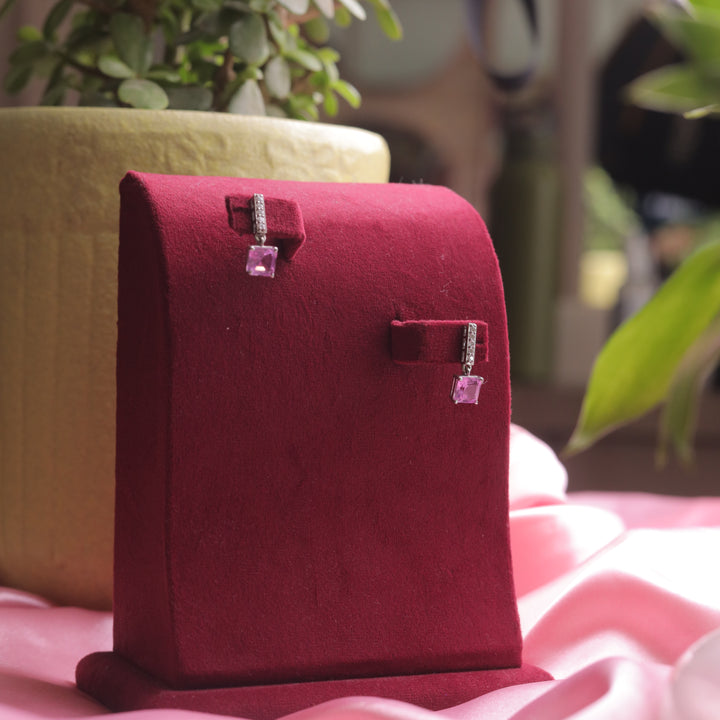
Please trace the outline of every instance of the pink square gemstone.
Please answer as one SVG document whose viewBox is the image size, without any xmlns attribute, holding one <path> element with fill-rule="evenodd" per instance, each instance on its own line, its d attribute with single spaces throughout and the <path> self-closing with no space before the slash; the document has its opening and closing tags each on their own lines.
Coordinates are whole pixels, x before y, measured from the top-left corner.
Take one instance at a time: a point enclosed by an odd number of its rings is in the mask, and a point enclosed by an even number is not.
<svg viewBox="0 0 720 720">
<path fill-rule="evenodd" d="M 469 375 L 454 375 L 451 397 L 456 404 L 477 404 L 480 390 L 484 380 L 482 377 Z"/>
<path fill-rule="evenodd" d="M 251 245 L 247 256 L 246 271 L 252 276 L 259 276 L 274 277 L 275 273 L 278 248 L 273 246 L 265 245 Z"/>
</svg>

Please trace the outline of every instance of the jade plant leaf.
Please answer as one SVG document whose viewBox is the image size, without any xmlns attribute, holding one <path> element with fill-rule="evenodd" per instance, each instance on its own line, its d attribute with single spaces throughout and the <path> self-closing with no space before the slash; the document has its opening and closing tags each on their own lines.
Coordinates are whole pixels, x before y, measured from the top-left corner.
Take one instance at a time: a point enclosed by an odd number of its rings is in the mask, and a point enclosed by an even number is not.
<svg viewBox="0 0 720 720">
<path fill-rule="evenodd" d="M 325 18 L 321 16 L 318 16 L 302 24 L 306 36 L 310 41 L 316 44 L 326 43 L 330 36 L 330 28 Z"/>
<path fill-rule="evenodd" d="M 121 101 L 134 108 L 145 109 L 154 109 L 158 110 L 167 108 L 169 101 L 168 97 L 163 88 L 156 83 L 145 79 L 132 78 L 123 81 L 118 88 L 118 96 Z"/>
<path fill-rule="evenodd" d="M 400 40 L 402 37 L 402 28 L 398 16 L 392 8 L 387 0 L 370 0 L 375 10 L 377 21 L 386 36 L 394 40 Z"/>
<path fill-rule="evenodd" d="M 100 56 L 97 63 L 98 68 L 102 73 L 110 77 L 122 79 L 134 77 L 135 73 L 129 66 L 117 57 L 110 55 Z"/>
<path fill-rule="evenodd" d="M 720 311 L 720 241 L 714 241 L 703 246 L 687 258 L 644 307 L 617 330 L 607 342 L 595 362 L 577 426 L 568 444 L 567 452 L 579 452 L 618 426 L 641 416 L 663 400 L 686 353 L 703 334 Z"/>
<path fill-rule="evenodd" d="M 12 8 L 17 0 L 5 0 L 0 7 L 0 19 Z"/>
<path fill-rule="evenodd" d="M 261 65 L 265 62 L 270 54 L 270 48 L 265 23 L 260 15 L 247 15 L 231 25 L 229 33 L 229 47 L 234 55 L 248 64 Z"/>
<path fill-rule="evenodd" d="M 42 40 L 37 40 L 23 43 L 10 55 L 9 59 L 10 65 L 27 65 L 33 63 L 47 55 L 49 51 L 47 44 Z"/>
<path fill-rule="evenodd" d="M 310 52 L 299 48 L 295 48 L 297 49 L 287 50 L 286 57 L 300 65 L 306 69 L 314 72 L 323 70 L 322 63 L 317 56 Z"/>
<path fill-rule="evenodd" d="M 284 99 L 290 94 L 292 82 L 290 68 L 286 60 L 281 56 L 276 56 L 267 63 L 264 68 L 264 77 L 266 86 L 270 95 L 275 98 L 280 99 Z"/>
<path fill-rule="evenodd" d="M 61 0 L 52 7 L 45 20 L 43 27 L 43 35 L 47 41 L 54 41 L 56 31 L 63 21 L 74 4 L 74 0 Z"/>
<path fill-rule="evenodd" d="M 22 90 L 28 83 L 32 75 L 32 66 L 22 65 L 16 65 L 9 68 L 4 80 L 4 88 L 9 94 L 13 94 Z"/>
<path fill-rule="evenodd" d="M 146 34 L 144 23 L 139 16 L 126 13 L 116 13 L 111 17 L 109 25 L 111 38 L 116 51 L 122 61 L 126 64 L 138 75 L 144 74 L 149 68 L 152 62 L 152 38 Z"/>
<path fill-rule="evenodd" d="M 19 41 L 24 42 L 31 42 L 41 40 L 43 39 L 42 33 L 36 28 L 30 25 L 26 25 L 19 28 L 16 34 Z"/>
<path fill-rule="evenodd" d="M 248 115 L 266 115 L 264 100 L 260 89 L 256 80 L 250 79 L 245 81 L 236 93 L 232 97 L 228 105 L 228 111 L 235 114 Z"/>
<path fill-rule="evenodd" d="M 332 19 L 334 15 L 335 11 L 335 4 L 334 0 L 312 0 L 316 6 L 325 17 Z"/>
<path fill-rule="evenodd" d="M 222 0 L 192 0 L 192 7 L 201 12 L 211 12 L 220 10 L 222 6 Z"/>
<path fill-rule="evenodd" d="M 367 18 L 365 10 L 361 4 L 356 0 L 339 0 L 340 3 L 354 16 L 359 19 L 364 21 Z"/>
<path fill-rule="evenodd" d="M 349 82 L 338 79 L 331 86 L 352 108 L 356 109 L 360 107 L 361 103 L 361 96 L 359 91 Z"/>
<path fill-rule="evenodd" d="M 310 0 L 278 0 L 280 5 L 286 8 L 287 10 L 296 15 L 304 15 L 308 11 Z"/>
<path fill-rule="evenodd" d="M 337 113 L 339 108 L 337 99 L 335 95 L 332 91 L 328 89 L 324 94 L 323 101 L 323 108 L 327 115 L 331 116 L 335 116 Z"/>
<path fill-rule="evenodd" d="M 185 87 L 166 88 L 165 91 L 169 100 L 169 108 L 173 109 L 194 110 L 205 111 L 211 109 L 213 98 L 212 93 L 208 88 L 196 86 L 183 86 Z"/>
<path fill-rule="evenodd" d="M 343 6 L 337 6 L 335 14 L 333 21 L 338 27 L 345 28 L 350 26 L 352 22 L 352 16 L 348 10 Z"/>
</svg>

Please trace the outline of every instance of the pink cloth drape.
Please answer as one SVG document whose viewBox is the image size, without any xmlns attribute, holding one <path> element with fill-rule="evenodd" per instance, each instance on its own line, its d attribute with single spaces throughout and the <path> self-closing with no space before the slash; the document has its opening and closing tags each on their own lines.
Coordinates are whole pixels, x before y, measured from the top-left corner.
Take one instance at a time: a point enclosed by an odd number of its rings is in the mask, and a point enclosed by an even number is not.
<svg viewBox="0 0 720 720">
<path fill-rule="evenodd" d="M 551 450 L 527 432 L 515 426 L 511 444 L 511 537 L 526 661 L 544 667 L 556 677 L 555 681 L 506 688 L 437 714 L 396 701 L 371 698 L 344 698 L 295 714 L 298 720 L 430 720 L 439 714 L 458 720 L 604 720 L 695 720 L 720 718 L 720 498 L 676 498 L 641 494 L 595 493 L 566 494 L 566 474 Z M 112 622 L 110 614 L 74 608 L 53 607 L 41 598 L 8 588 L 0 590 L 0 719 L 87 718 L 103 716 L 106 710 L 74 688 L 74 669 L 79 658 L 93 651 L 111 649 Z M 169 710 L 123 713 L 130 720 L 180 720 L 213 716 Z"/>
</svg>

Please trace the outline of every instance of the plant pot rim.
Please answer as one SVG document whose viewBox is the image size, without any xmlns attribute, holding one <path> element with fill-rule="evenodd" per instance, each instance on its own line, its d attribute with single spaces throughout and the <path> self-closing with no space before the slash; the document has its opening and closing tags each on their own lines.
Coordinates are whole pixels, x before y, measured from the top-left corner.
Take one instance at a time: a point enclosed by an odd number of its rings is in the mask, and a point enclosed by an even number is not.
<svg viewBox="0 0 720 720">
<path fill-rule="evenodd" d="M 48 115 L 61 115 L 67 118 L 77 117 L 96 118 L 106 117 L 127 120 L 132 118 L 153 119 L 160 121 L 177 122 L 182 120 L 194 125 L 202 119 L 203 124 L 216 124 L 221 127 L 242 124 L 252 127 L 274 127 L 280 130 L 284 128 L 293 128 L 294 133 L 303 128 L 312 133 L 315 128 L 318 132 L 339 134 L 348 133 L 364 133 L 385 142 L 378 133 L 358 127 L 333 123 L 266 116 L 243 115 L 210 111 L 186 110 L 149 110 L 143 109 L 85 106 L 19 106 L 0 108 L 0 116 L 20 115 L 29 118 L 40 117 Z"/>
</svg>

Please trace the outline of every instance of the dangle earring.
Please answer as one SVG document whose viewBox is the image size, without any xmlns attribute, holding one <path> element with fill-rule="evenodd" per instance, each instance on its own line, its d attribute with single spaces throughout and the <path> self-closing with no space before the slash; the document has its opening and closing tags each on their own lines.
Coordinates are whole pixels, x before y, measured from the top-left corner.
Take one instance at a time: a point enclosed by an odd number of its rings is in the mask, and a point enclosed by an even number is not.
<svg viewBox="0 0 720 720">
<path fill-rule="evenodd" d="M 477 338 L 477 323 L 468 323 L 465 327 L 463 332 L 462 365 L 463 371 L 462 375 L 454 375 L 451 397 L 455 404 L 477 404 L 481 387 L 485 381 L 483 377 L 470 374 L 475 361 L 475 357 Z"/>
<path fill-rule="evenodd" d="M 278 251 L 277 247 L 265 244 L 267 239 L 267 224 L 264 197 L 262 194 L 254 194 L 252 203 L 253 231 L 257 244 L 250 246 L 247 257 L 246 270 L 251 276 L 262 276 L 274 278 Z"/>
</svg>

